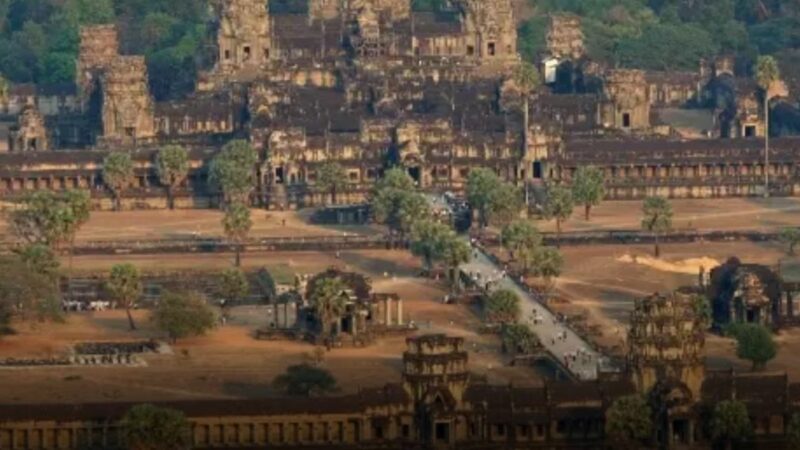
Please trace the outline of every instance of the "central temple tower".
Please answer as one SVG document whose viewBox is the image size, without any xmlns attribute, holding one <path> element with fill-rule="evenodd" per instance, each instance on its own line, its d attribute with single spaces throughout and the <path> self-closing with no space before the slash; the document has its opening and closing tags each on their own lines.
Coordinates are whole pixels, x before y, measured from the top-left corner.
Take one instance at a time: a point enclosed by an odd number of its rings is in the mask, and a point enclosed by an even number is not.
<svg viewBox="0 0 800 450">
<path fill-rule="evenodd" d="M 222 73 L 229 75 L 241 75 L 249 73 L 256 73 L 269 62 L 271 55 L 271 25 L 267 2 L 263 0 L 218 0 L 215 6 L 218 19 L 218 70 Z"/>
</svg>

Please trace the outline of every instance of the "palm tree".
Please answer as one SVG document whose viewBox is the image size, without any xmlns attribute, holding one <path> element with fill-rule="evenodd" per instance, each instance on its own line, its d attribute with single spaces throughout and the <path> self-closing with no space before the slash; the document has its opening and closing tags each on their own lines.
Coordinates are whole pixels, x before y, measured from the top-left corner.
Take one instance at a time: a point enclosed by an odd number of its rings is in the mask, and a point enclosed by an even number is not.
<svg viewBox="0 0 800 450">
<path fill-rule="evenodd" d="M 156 157 L 156 168 L 161 184 L 166 188 L 168 208 L 172 210 L 175 208 L 173 191 L 187 178 L 190 166 L 188 151 L 180 146 L 170 145 L 161 148 Z"/>
<path fill-rule="evenodd" d="M 757 62 L 756 73 L 756 77 L 758 84 L 763 91 L 764 99 L 765 127 L 765 140 L 764 159 L 765 163 L 764 170 L 764 180 L 765 196 L 769 196 L 769 110 L 770 90 L 773 86 L 780 78 L 780 71 L 776 60 L 771 56 L 760 56 Z"/>
<path fill-rule="evenodd" d="M 338 318 L 345 312 L 347 299 L 346 291 L 347 287 L 345 283 L 339 278 L 323 278 L 314 286 L 309 299 L 322 328 L 322 333 L 325 337 L 331 334 L 330 326 L 334 319 Z"/>
<path fill-rule="evenodd" d="M 229 205 L 225 212 L 222 222 L 225 233 L 229 240 L 233 242 L 235 246 L 236 257 L 235 262 L 237 268 L 241 265 L 241 252 L 243 244 L 253 224 L 252 222 L 249 208 L 243 204 L 238 202 Z"/>
<path fill-rule="evenodd" d="M 522 62 L 514 71 L 512 77 L 515 84 L 522 98 L 523 118 L 523 143 L 524 147 L 523 151 L 527 150 L 529 134 L 529 105 L 530 97 L 535 91 L 536 87 L 540 84 L 541 80 L 538 70 L 530 63 Z"/>
</svg>

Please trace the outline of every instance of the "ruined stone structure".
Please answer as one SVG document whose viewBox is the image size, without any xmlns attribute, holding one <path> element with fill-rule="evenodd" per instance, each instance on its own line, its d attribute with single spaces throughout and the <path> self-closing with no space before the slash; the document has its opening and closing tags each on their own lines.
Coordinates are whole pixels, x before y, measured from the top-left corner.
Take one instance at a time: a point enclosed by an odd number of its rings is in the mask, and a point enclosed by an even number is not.
<svg viewBox="0 0 800 450">
<path fill-rule="evenodd" d="M 429 335 L 407 339 L 407 350 L 404 354 L 402 381 L 338 397 L 234 400 L 196 400 L 161 404 L 184 412 L 190 422 L 193 448 L 297 448 L 313 446 L 334 449 L 393 449 L 416 448 L 458 449 L 599 448 L 605 446 L 603 433 L 606 409 L 619 397 L 638 392 L 635 385 L 617 375 L 590 382 L 555 382 L 528 388 L 487 384 L 471 377 L 463 338 Z M 745 443 L 751 448 L 781 448 L 787 441 L 784 425 L 800 404 L 800 385 L 790 384 L 784 375 L 757 374 L 739 375 L 724 372 L 704 374 L 698 396 L 687 396 L 689 389 L 657 380 L 651 396 L 660 443 L 706 448 L 711 441 L 706 431 L 709 417 L 702 412 L 723 400 L 736 399 L 745 403 L 754 426 L 754 435 Z M 0 447 L 12 449 L 74 449 L 90 447 L 121 448 L 119 420 L 131 404 L 107 403 L 75 405 L 0 405 Z M 671 324 L 686 323 L 680 316 L 669 315 Z M 658 314 L 665 312 L 667 306 L 659 301 Z"/>
<path fill-rule="evenodd" d="M 568 16 L 551 17 L 550 49 L 566 60 L 558 63 L 556 80 L 530 104 L 530 130 L 524 130 L 520 105 L 508 106 L 501 94 L 513 67 L 518 61 L 515 24 L 510 1 L 457 0 L 437 14 L 413 11 L 409 0 L 314 0 L 307 13 L 273 10 L 264 2 L 252 0 L 214 0 L 217 64 L 200 74 L 196 92 L 180 100 L 156 103 L 148 93 L 147 70 L 141 57 L 119 55 L 117 30 L 112 26 L 85 27 L 81 32 L 78 85 L 68 88 L 12 86 L 0 102 L 0 140 L 9 150 L 21 148 L 20 132 L 39 149 L 69 150 L 70 159 L 50 151 L 33 159 L 8 155 L 0 175 L 0 195 L 13 198 L 28 189 L 82 187 L 91 188 L 99 206 L 105 205 L 99 162 L 109 150 L 129 150 L 139 157 L 167 144 L 183 145 L 202 158 L 193 161 L 191 178 L 177 199 L 182 207 L 216 205 L 219 193 L 206 182 L 207 163 L 224 144 L 234 138 L 246 138 L 261 156 L 252 204 L 270 208 L 297 208 L 322 204 L 325 196 L 315 188 L 316 170 L 328 160 L 345 167 L 350 185 L 337 196 L 337 203 L 363 202 L 372 185 L 391 163 L 404 166 L 422 189 L 460 191 L 472 167 L 489 166 L 505 179 L 530 192 L 546 181 L 568 183 L 577 167 L 591 163 L 606 172 L 608 199 L 637 199 L 647 195 L 679 197 L 745 196 L 760 193 L 764 169 L 771 172 L 771 195 L 798 195 L 796 167 L 797 140 L 775 139 L 768 169 L 763 167 L 760 142 L 749 138 L 763 135 L 763 115 L 753 81 L 735 76 L 729 59 L 699 64 L 698 72 L 660 72 L 605 68 L 579 55 L 582 49 L 580 23 Z M 163 194 L 149 161 L 141 161 L 139 180 L 125 195 L 125 207 L 161 207 Z M 676 116 L 698 129 L 684 130 L 670 122 Z M 29 111 L 22 117 L 24 105 L 34 105 L 41 115 L 41 122 Z M 732 137 L 719 140 L 678 140 L 685 137 Z"/>
<path fill-rule="evenodd" d="M 28 105 L 23 109 L 18 118 L 18 123 L 16 127 L 11 130 L 9 151 L 13 152 L 33 152 L 49 150 L 49 140 L 44 118 L 33 105 Z"/>
<path fill-rule="evenodd" d="M 218 21 L 217 43 L 219 51 L 216 70 L 226 75 L 231 75 L 235 78 L 252 79 L 265 69 L 272 56 L 271 22 L 265 2 L 261 0 L 231 0 L 216 2 Z"/>
<path fill-rule="evenodd" d="M 118 56 L 119 38 L 115 25 L 97 25 L 82 28 L 80 34 L 79 58 L 77 64 L 77 81 L 81 103 L 85 106 L 95 92 L 99 92 L 101 76 Z"/>
<path fill-rule="evenodd" d="M 602 120 L 604 125 L 609 128 L 628 130 L 645 129 L 650 127 L 650 109 L 651 105 L 648 93 L 648 86 L 645 76 L 645 72 L 638 70 L 629 70 L 617 69 L 608 72 L 605 81 L 605 93 L 607 101 L 602 110 Z"/>
<path fill-rule="evenodd" d="M 103 76 L 103 107 L 102 111 L 103 129 L 103 138 L 111 142 L 120 142 L 135 145 L 138 140 L 146 140 L 155 136 L 154 109 L 153 101 L 150 95 L 147 74 L 147 69 L 144 57 L 136 56 L 118 56 L 109 66 Z"/>
<path fill-rule="evenodd" d="M 566 59 L 579 60 L 584 56 L 585 52 L 584 35 L 581 26 L 581 20 L 579 16 L 554 14 L 550 16 L 549 26 L 546 38 L 549 56 L 562 60 Z"/>
<path fill-rule="evenodd" d="M 692 407 L 701 397 L 705 370 L 703 361 L 704 333 L 706 326 L 695 313 L 692 296 L 677 292 L 667 296 L 658 294 L 637 300 L 631 317 L 627 343 L 629 347 L 627 363 L 629 372 L 639 392 L 649 396 L 656 412 L 662 433 L 659 438 L 665 444 L 671 446 L 675 444 L 685 445 L 692 444 L 696 440 Z"/>
<path fill-rule="evenodd" d="M 792 309 L 791 305 L 785 308 L 781 305 L 784 299 L 781 278 L 768 267 L 754 264 L 744 264 L 736 258 L 732 258 L 724 264 L 711 270 L 707 293 L 712 303 L 715 326 L 720 327 L 734 323 L 750 323 L 775 327 L 780 326 L 784 315 L 789 316 Z M 786 301 L 792 303 L 791 296 Z"/>
</svg>

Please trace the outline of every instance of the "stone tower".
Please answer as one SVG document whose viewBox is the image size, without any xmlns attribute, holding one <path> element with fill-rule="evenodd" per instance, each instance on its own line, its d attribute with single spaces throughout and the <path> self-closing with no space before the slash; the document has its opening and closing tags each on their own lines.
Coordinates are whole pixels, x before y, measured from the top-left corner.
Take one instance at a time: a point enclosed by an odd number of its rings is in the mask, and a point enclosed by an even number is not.
<svg viewBox="0 0 800 450">
<path fill-rule="evenodd" d="M 309 15 L 312 20 L 331 20 L 340 16 L 344 0 L 308 0 L 308 9 Z"/>
<path fill-rule="evenodd" d="M 481 62 L 505 61 L 518 59 L 517 50 L 517 33 L 511 0 L 460 0 L 460 5 L 465 17 L 465 23 L 471 42 L 467 53 L 476 56 Z"/>
<path fill-rule="evenodd" d="M 430 442 L 435 442 L 439 447 L 443 444 L 454 445 L 457 439 L 467 437 L 466 421 L 459 413 L 464 403 L 464 396 L 469 380 L 469 374 L 467 364 L 468 356 L 464 346 L 464 339 L 460 337 L 452 337 L 437 334 L 407 338 L 407 350 L 403 356 L 403 384 L 415 405 L 415 414 L 420 424 L 419 437 Z"/>
<path fill-rule="evenodd" d="M 44 118 L 34 105 L 30 104 L 23 107 L 18 119 L 17 126 L 12 130 L 11 137 L 11 152 L 26 152 L 45 151 L 49 149 L 49 141 Z"/>
<path fill-rule="evenodd" d="M 154 105 L 149 91 L 147 69 L 144 56 L 119 56 L 110 64 L 103 77 L 103 102 L 102 109 L 103 139 L 112 142 L 134 142 L 138 139 L 152 138 L 155 134 L 154 113 Z"/>
<path fill-rule="evenodd" d="M 650 105 L 648 93 L 648 85 L 643 71 L 630 69 L 614 69 L 606 73 L 604 91 L 606 99 L 603 109 L 603 121 L 604 125 L 611 128 L 624 130 L 645 129 L 650 127 Z"/>
<path fill-rule="evenodd" d="M 631 316 L 631 326 L 628 336 L 629 353 L 627 362 L 633 381 L 641 393 L 649 393 L 658 382 L 667 382 L 683 389 L 694 399 L 699 399 L 700 390 L 704 376 L 703 349 L 704 345 L 704 325 L 701 319 L 695 312 L 692 296 L 677 292 L 666 296 L 657 294 L 636 301 L 634 310 Z"/>
<path fill-rule="evenodd" d="M 85 106 L 94 92 L 98 89 L 102 75 L 118 56 L 119 42 L 118 32 L 114 25 L 83 26 L 80 31 L 80 37 L 79 56 L 77 64 L 77 74 L 76 78 L 79 90 L 79 94 L 82 104 Z"/>
<path fill-rule="evenodd" d="M 550 16 L 549 27 L 546 39 L 548 51 L 550 56 L 562 59 L 568 59 L 577 60 L 585 55 L 584 35 L 581 26 L 580 17 L 572 15 L 560 14 L 555 14 Z"/>
<path fill-rule="evenodd" d="M 271 25 L 267 2 L 263 0 L 218 0 L 216 6 L 219 23 L 218 34 L 218 46 L 219 52 L 217 69 L 224 74 L 232 75 L 257 74 L 269 61 L 271 57 Z"/>
</svg>

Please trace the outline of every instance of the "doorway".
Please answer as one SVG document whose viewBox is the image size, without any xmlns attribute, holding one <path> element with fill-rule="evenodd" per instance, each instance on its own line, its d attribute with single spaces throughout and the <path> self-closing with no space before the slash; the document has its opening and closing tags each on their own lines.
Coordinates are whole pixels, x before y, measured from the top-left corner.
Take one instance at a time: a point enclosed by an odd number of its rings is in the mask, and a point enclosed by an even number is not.
<svg viewBox="0 0 800 450">
<path fill-rule="evenodd" d="M 411 167 L 409 168 L 408 169 L 408 175 L 414 180 L 417 185 L 420 185 L 421 181 L 421 169 L 418 167 Z"/>
<path fill-rule="evenodd" d="M 623 113 L 622 117 L 623 123 L 623 128 L 630 128 L 631 126 L 631 117 L 630 113 Z"/>
</svg>

